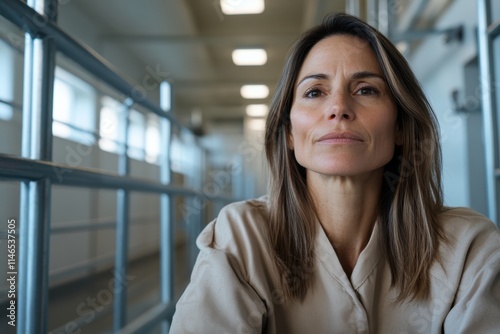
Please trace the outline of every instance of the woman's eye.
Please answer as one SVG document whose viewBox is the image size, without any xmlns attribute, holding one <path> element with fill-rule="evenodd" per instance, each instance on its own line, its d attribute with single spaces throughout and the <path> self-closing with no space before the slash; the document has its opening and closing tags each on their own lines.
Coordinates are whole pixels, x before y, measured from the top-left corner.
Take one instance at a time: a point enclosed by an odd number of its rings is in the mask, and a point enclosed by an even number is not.
<svg viewBox="0 0 500 334">
<path fill-rule="evenodd" d="M 371 87 L 363 87 L 359 89 L 356 94 L 359 95 L 374 95 L 378 93 L 378 92 L 375 88 Z"/>
<path fill-rule="evenodd" d="M 322 92 L 318 89 L 314 89 L 316 88 L 312 89 L 311 89 L 305 92 L 304 97 L 309 98 L 316 98 L 321 96 Z"/>
</svg>

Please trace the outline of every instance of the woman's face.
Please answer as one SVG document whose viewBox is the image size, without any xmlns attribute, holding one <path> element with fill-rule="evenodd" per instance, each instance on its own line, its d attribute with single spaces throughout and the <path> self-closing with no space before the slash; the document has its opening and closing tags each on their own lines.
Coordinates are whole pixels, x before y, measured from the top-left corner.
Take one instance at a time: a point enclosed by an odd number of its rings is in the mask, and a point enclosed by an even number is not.
<svg viewBox="0 0 500 334">
<path fill-rule="evenodd" d="M 296 161 L 307 170 L 308 174 L 313 172 L 326 175 L 353 176 L 380 170 L 390 161 L 393 156 L 397 135 L 396 127 L 397 109 L 386 84 L 375 55 L 368 44 L 356 37 L 343 35 L 336 35 L 326 38 L 317 43 L 308 54 L 299 73 L 295 87 L 294 98 L 290 114 L 291 122 L 290 147 L 294 150 Z"/>
</svg>

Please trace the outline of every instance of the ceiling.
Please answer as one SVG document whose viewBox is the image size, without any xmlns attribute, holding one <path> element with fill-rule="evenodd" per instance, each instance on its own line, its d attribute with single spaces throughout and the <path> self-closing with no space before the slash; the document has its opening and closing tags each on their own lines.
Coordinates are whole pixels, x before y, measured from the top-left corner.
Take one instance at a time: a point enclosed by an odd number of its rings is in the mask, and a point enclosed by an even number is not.
<svg viewBox="0 0 500 334">
<path fill-rule="evenodd" d="M 118 45 L 129 50 L 151 69 L 159 69 L 172 83 L 175 98 L 174 103 L 176 115 L 180 120 L 188 123 L 193 112 L 201 113 L 204 125 L 214 121 L 241 122 L 245 114 L 245 105 L 255 103 L 266 103 L 268 99 L 260 100 L 246 100 L 240 96 L 240 87 L 244 84 L 267 84 L 272 91 L 281 71 L 287 50 L 300 33 L 320 21 L 324 13 L 345 10 L 345 1 L 304 0 L 265 0 L 265 10 L 262 14 L 248 15 L 223 15 L 218 0 L 153 0 L 149 1 L 119 0 L 87 0 L 73 2 L 83 12 L 101 22 L 107 31 L 101 36 L 102 42 L 111 45 Z M 232 50 L 239 47 L 261 47 L 267 50 L 268 62 L 262 66 L 237 66 L 233 64 L 231 57 Z"/>
<path fill-rule="evenodd" d="M 210 123 L 231 122 L 241 124 L 245 113 L 245 106 L 254 103 L 265 103 L 269 100 L 246 100 L 240 96 L 240 87 L 244 84 L 267 84 L 272 92 L 280 74 L 288 48 L 298 36 L 308 28 L 320 22 L 324 14 L 331 12 L 344 12 L 346 7 L 345 0 L 265 0 L 265 9 L 262 14 L 248 15 L 225 15 L 221 13 L 219 0 L 150 0 L 146 1 L 128 0 L 87 0 L 71 2 L 81 10 L 107 28 L 101 37 L 103 43 L 111 47 L 118 46 L 130 51 L 147 67 L 159 70 L 172 84 L 174 92 L 174 109 L 177 117 L 183 122 L 189 124 L 192 114 L 196 113 L 201 114 L 204 128 L 210 127 Z M 262 66 L 235 66 L 230 58 L 232 50 L 241 47 L 261 47 L 267 50 L 268 62 Z M 418 2 L 444 2 L 439 0 L 431 1 L 417 1 Z M 228 0 L 237 4 L 239 0 Z M 420 6 L 421 13 L 425 6 Z"/>
</svg>

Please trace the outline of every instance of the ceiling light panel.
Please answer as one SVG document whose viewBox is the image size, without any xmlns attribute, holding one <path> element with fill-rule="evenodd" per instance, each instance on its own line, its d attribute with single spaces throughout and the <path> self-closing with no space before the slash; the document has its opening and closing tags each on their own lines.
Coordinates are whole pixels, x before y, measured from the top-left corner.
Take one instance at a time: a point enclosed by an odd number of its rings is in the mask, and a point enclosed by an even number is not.
<svg viewBox="0 0 500 334">
<path fill-rule="evenodd" d="M 232 59 L 234 63 L 239 66 L 259 66 L 264 65 L 267 61 L 267 54 L 266 50 L 262 49 L 235 49 L 232 53 Z"/>
<path fill-rule="evenodd" d="M 265 85 L 245 85 L 241 87 L 240 92 L 242 97 L 248 99 L 262 99 L 266 98 L 269 94 L 269 88 Z"/>
<path fill-rule="evenodd" d="M 259 14 L 263 12 L 265 8 L 264 0 L 220 0 L 221 9 L 224 14 L 229 15 L 252 14 Z"/>
</svg>

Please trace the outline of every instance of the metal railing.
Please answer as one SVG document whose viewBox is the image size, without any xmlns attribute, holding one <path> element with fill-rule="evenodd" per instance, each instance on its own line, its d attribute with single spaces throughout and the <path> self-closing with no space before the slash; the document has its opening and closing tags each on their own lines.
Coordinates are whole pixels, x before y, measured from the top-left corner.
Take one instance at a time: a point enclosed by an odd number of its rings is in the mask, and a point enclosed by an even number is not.
<svg viewBox="0 0 500 334">
<path fill-rule="evenodd" d="M 116 283 L 114 291 L 114 332 L 127 333 L 142 332 L 162 322 L 164 332 L 168 328 L 167 321 L 174 311 L 173 276 L 173 239 L 172 196 L 196 197 L 210 201 L 232 201 L 232 198 L 205 193 L 201 190 L 171 185 L 170 149 L 172 126 L 184 128 L 170 113 L 170 101 L 166 94 L 166 84 L 162 84 L 162 102 L 160 106 L 141 96 L 134 96 L 134 86 L 118 75 L 111 65 L 92 50 L 68 36 L 56 24 L 58 2 L 54 0 L 29 0 L 26 4 L 18 0 L 1 0 L 0 5 L 0 14 L 25 31 L 24 89 L 22 133 L 22 157 L 0 154 L 0 178 L 21 181 L 20 218 L 18 237 L 19 243 L 17 334 L 47 333 L 49 239 L 50 233 L 50 202 L 52 185 L 56 185 L 117 190 L 116 246 L 115 257 L 115 275 L 123 275 L 127 272 L 129 216 L 129 193 L 133 191 L 155 193 L 161 195 L 160 230 L 160 259 L 161 303 L 128 324 L 126 320 L 126 287 Z M 132 105 L 137 104 L 161 117 L 161 132 L 163 136 L 161 146 L 162 158 L 160 164 L 161 176 L 159 182 L 129 176 L 129 159 L 125 150 L 119 157 L 118 173 L 66 165 L 52 161 L 52 106 L 55 60 L 56 52 L 61 52 L 92 74 L 128 98 L 125 108 L 129 110 Z M 195 218 L 199 220 L 204 216 L 200 211 Z M 101 224 L 107 228 L 109 224 Z"/>
<path fill-rule="evenodd" d="M 478 55 L 480 68 L 482 109 L 485 147 L 487 200 L 488 204 L 488 215 L 490 219 L 496 223 L 497 227 L 500 227 L 500 154 L 499 113 L 499 107 L 496 94 L 499 93 L 494 89 L 495 75 L 495 61 L 493 45 L 493 41 L 500 36 L 500 20 L 493 22 L 491 15 L 491 2 L 488 0 L 477 0 L 478 14 Z"/>
</svg>

